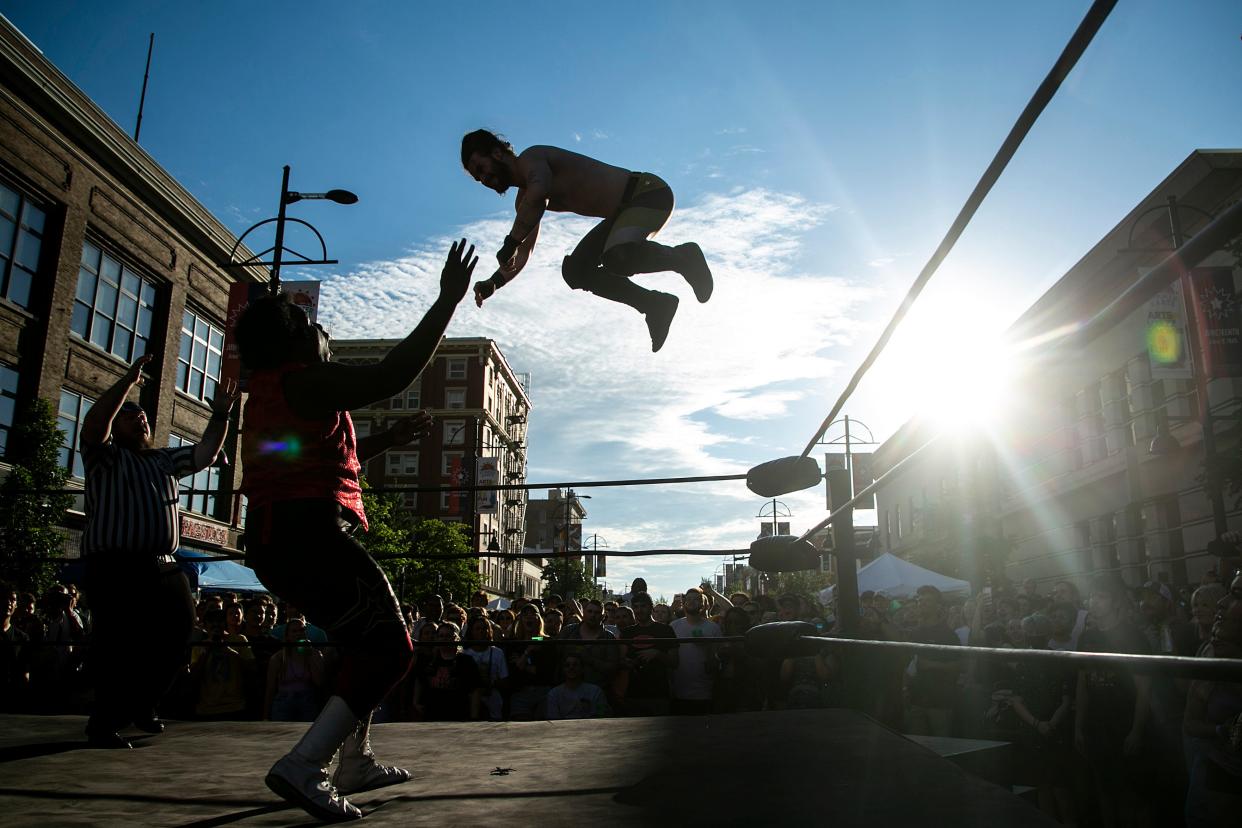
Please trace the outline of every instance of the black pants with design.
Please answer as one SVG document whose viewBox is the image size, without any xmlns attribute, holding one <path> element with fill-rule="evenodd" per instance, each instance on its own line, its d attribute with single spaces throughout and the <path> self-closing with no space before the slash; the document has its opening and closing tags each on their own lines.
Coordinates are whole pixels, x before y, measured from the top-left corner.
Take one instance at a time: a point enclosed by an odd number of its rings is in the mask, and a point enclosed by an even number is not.
<svg viewBox="0 0 1242 828">
<path fill-rule="evenodd" d="M 341 696 L 358 718 L 365 718 L 408 671 L 414 651 L 398 603 L 383 570 L 348 532 L 339 504 L 330 500 L 295 500 L 249 509 L 246 530 L 246 562 L 269 590 L 304 613 L 309 621 L 327 631 L 332 641 L 341 644 L 341 664 L 333 694 Z"/>
</svg>

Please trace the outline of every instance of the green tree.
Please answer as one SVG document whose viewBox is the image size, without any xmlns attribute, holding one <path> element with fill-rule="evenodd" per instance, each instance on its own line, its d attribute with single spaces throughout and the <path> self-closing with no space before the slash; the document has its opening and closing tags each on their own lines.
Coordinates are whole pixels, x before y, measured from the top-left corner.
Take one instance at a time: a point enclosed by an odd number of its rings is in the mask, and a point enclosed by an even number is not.
<svg viewBox="0 0 1242 828">
<path fill-rule="evenodd" d="M 600 597 L 600 590 L 588 572 L 584 561 L 561 558 L 552 560 L 543 567 L 542 579 L 545 583 L 544 594 L 558 594 L 566 598 L 572 596 L 579 600 Z"/>
<path fill-rule="evenodd" d="M 10 432 L 6 451 L 13 468 L 0 487 L 0 573 L 20 590 L 41 593 L 55 582 L 57 565 L 54 559 L 63 555 L 64 536 L 59 527 L 73 499 L 71 495 L 48 493 L 65 488 L 69 472 L 59 465 L 59 452 L 64 439 L 51 403 L 38 397 L 25 407 Z"/>
<path fill-rule="evenodd" d="M 359 540 L 387 574 L 400 600 L 416 599 L 424 595 L 451 593 L 455 601 L 462 602 L 481 585 L 477 559 L 427 560 L 424 556 L 465 555 L 471 552 L 468 530 L 461 524 L 414 516 L 404 509 L 399 497 L 393 494 L 376 494 L 369 492 L 364 479 L 364 507 L 368 516 L 369 531 L 358 535 Z"/>
</svg>

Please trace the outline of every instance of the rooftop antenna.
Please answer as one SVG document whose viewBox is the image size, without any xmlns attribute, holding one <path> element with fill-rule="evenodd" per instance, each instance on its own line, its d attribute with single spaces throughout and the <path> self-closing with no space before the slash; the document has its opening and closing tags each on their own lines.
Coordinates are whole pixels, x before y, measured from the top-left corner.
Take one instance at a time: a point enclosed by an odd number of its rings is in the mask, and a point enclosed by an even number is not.
<svg viewBox="0 0 1242 828">
<path fill-rule="evenodd" d="M 154 33 L 150 33 L 148 52 L 141 93 L 134 135 L 134 139 L 136 143 L 138 142 L 141 128 L 144 105 L 148 82 L 154 39 Z"/>
</svg>

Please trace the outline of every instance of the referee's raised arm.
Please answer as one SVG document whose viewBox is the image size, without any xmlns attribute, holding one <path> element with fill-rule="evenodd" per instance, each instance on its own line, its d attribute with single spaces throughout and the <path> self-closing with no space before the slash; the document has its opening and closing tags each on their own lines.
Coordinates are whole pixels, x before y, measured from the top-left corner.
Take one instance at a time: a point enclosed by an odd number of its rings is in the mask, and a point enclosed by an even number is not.
<svg viewBox="0 0 1242 828">
<path fill-rule="evenodd" d="M 122 377 L 101 395 L 83 419 L 79 440 L 82 448 L 102 444 L 111 437 L 112 424 L 131 389 L 136 385 L 141 386 L 143 381 L 140 369 L 152 360 L 152 356 L 144 354 L 136 359 Z"/>
</svg>

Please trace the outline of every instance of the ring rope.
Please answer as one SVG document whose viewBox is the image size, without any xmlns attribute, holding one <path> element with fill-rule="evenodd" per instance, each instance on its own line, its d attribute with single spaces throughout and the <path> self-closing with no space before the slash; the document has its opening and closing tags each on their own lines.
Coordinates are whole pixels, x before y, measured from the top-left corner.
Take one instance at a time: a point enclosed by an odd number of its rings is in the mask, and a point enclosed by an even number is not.
<svg viewBox="0 0 1242 828">
<path fill-rule="evenodd" d="M 1100 29 L 1115 5 L 1117 0 L 1095 0 L 1091 7 L 1059 57 L 1022 112 L 941 242 L 921 271 L 870 352 L 856 371 L 821 425 L 801 453 L 806 458 L 831 425 L 868 370 L 884 349 L 892 335 L 927 283 L 951 250 L 1041 114 Z"/>
</svg>

